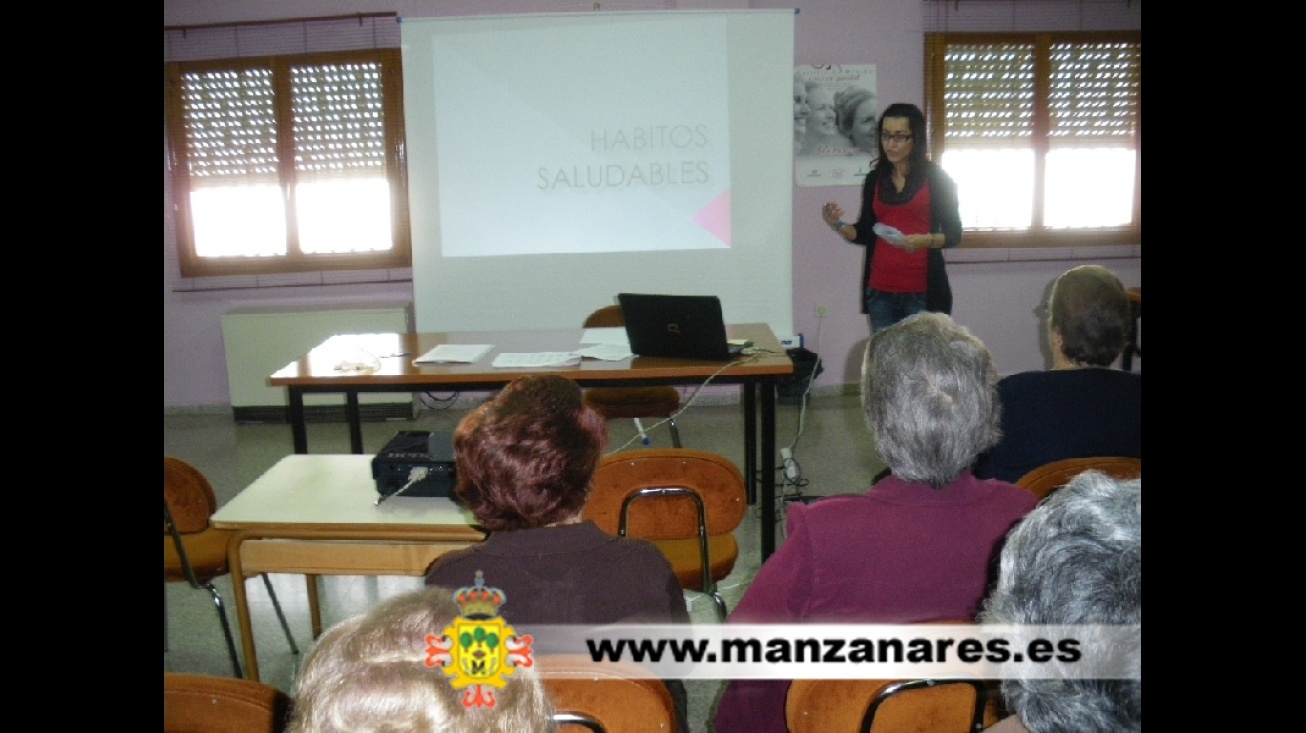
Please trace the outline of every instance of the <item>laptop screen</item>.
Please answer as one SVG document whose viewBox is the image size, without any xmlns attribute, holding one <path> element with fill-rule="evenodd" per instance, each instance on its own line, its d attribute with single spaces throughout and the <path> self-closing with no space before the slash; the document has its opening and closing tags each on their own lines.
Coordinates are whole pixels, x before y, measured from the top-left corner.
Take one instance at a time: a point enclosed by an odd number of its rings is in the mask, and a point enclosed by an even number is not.
<svg viewBox="0 0 1306 733">
<path fill-rule="evenodd" d="M 722 361 L 728 361 L 733 357 L 728 346 L 720 299 L 716 296 L 641 294 L 622 293 L 618 295 L 632 352 L 640 356 Z"/>
</svg>

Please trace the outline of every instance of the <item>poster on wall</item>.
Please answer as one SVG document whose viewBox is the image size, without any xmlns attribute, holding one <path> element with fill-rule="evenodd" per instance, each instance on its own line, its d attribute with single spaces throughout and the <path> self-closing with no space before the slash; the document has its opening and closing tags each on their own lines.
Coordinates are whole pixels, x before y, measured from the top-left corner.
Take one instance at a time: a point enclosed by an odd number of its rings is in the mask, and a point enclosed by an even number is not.
<svg viewBox="0 0 1306 733">
<path fill-rule="evenodd" d="M 794 68 L 794 155 L 796 184 L 802 187 L 849 185 L 861 186 L 877 150 L 875 138 L 879 108 L 877 99 L 876 70 L 874 65 L 801 65 Z"/>
</svg>

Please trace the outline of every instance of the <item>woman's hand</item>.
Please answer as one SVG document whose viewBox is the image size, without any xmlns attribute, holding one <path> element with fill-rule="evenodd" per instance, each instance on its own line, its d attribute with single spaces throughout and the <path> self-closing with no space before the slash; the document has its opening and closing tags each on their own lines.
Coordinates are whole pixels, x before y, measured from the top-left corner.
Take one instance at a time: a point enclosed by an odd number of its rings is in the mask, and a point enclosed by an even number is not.
<svg viewBox="0 0 1306 733">
<path fill-rule="evenodd" d="M 909 252 L 915 252 L 922 249 L 934 248 L 943 236 L 933 233 L 919 234 L 907 235 L 907 244 L 901 248 Z"/>
<path fill-rule="evenodd" d="M 827 202 L 822 209 L 822 217 L 826 224 L 832 228 L 837 226 L 842 219 L 844 211 L 838 203 L 832 202 Z"/>
</svg>

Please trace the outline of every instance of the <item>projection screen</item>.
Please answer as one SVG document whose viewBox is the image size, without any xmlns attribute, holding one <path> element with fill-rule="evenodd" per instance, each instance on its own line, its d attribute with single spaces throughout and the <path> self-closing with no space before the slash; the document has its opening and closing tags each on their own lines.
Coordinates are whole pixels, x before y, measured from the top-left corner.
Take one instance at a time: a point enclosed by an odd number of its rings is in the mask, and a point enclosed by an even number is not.
<svg viewBox="0 0 1306 733">
<path fill-rule="evenodd" d="M 792 333 L 792 130 L 793 12 L 751 10 L 482 16 L 401 21 L 416 324 L 420 331 L 578 327 L 588 312 L 614 302 L 618 291 L 719 295 L 727 322 L 767 322 L 779 336 Z"/>
</svg>

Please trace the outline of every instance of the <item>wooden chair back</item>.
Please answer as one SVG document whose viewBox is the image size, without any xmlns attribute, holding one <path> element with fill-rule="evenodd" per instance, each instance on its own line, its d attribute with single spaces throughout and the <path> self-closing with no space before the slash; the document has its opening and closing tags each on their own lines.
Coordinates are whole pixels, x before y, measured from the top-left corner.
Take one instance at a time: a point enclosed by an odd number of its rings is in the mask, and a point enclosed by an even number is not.
<svg viewBox="0 0 1306 733">
<path fill-rule="evenodd" d="M 673 733 L 676 729 L 676 715 L 673 699 L 665 684 L 633 663 L 594 662 L 586 655 L 544 655 L 537 659 L 540 675 L 558 713 L 559 733 L 593 731 L 595 723 L 605 733 Z M 574 716 L 578 719 L 572 722 L 565 716 Z"/>
<path fill-rule="evenodd" d="M 205 583 L 227 572 L 227 544 L 233 532 L 209 527 L 210 516 L 216 511 L 216 498 L 212 486 L 199 470 L 182 460 L 164 456 L 164 489 L 165 516 L 163 549 L 165 582 L 189 581 L 193 587 Z M 169 516 L 176 531 L 175 536 L 167 525 Z"/>
<path fill-rule="evenodd" d="M 285 729 L 290 703 L 289 696 L 275 687 L 246 679 L 194 674 L 164 673 L 164 733 L 279 733 Z"/>
<path fill-rule="evenodd" d="M 609 305 L 594 311 L 587 317 L 583 325 L 586 328 L 599 328 L 624 326 L 624 315 L 619 305 Z"/>
<path fill-rule="evenodd" d="M 791 684 L 786 700 L 786 718 L 790 733 L 978 733 L 999 720 L 994 686 L 988 681 L 959 679 L 920 680 L 796 680 Z"/>
<path fill-rule="evenodd" d="M 594 476 L 593 488 L 581 515 L 610 534 L 651 540 L 668 560 L 683 588 L 710 594 L 720 621 L 729 613 L 725 603 L 715 584 L 732 572 L 739 554 L 739 545 L 733 533 L 742 521 L 748 503 L 743 475 L 733 463 L 718 454 L 683 448 L 626 450 L 603 457 Z"/>
<path fill-rule="evenodd" d="M 624 534 L 651 540 L 670 540 L 696 538 L 700 532 L 696 502 L 684 497 L 656 496 L 627 502 L 633 495 L 645 489 L 668 488 L 686 488 L 697 494 L 703 501 L 706 534 L 710 536 L 729 534 L 742 522 L 747 507 L 746 488 L 742 474 L 733 463 L 719 454 L 686 448 L 655 448 L 624 451 L 603 456 L 595 473 L 592 490 L 582 515 L 610 534 L 622 534 L 625 512 Z"/>
<path fill-rule="evenodd" d="M 1053 462 L 1032 470 L 1017 480 L 1016 484 L 1032 492 L 1040 501 L 1081 473 L 1089 469 L 1097 470 L 1118 479 L 1133 479 L 1141 476 L 1141 459 L 1129 457 L 1085 457 L 1066 459 Z"/>
<path fill-rule="evenodd" d="M 164 498 L 168 505 L 175 525 L 179 533 L 186 534 L 201 532 L 208 528 L 210 516 L 217 510 L 216 496 L 209 481 L 197 468 L 180 459 L 164 456 Z M 165 534 L 169 531 L 165 525 Z"/>
</svg>

